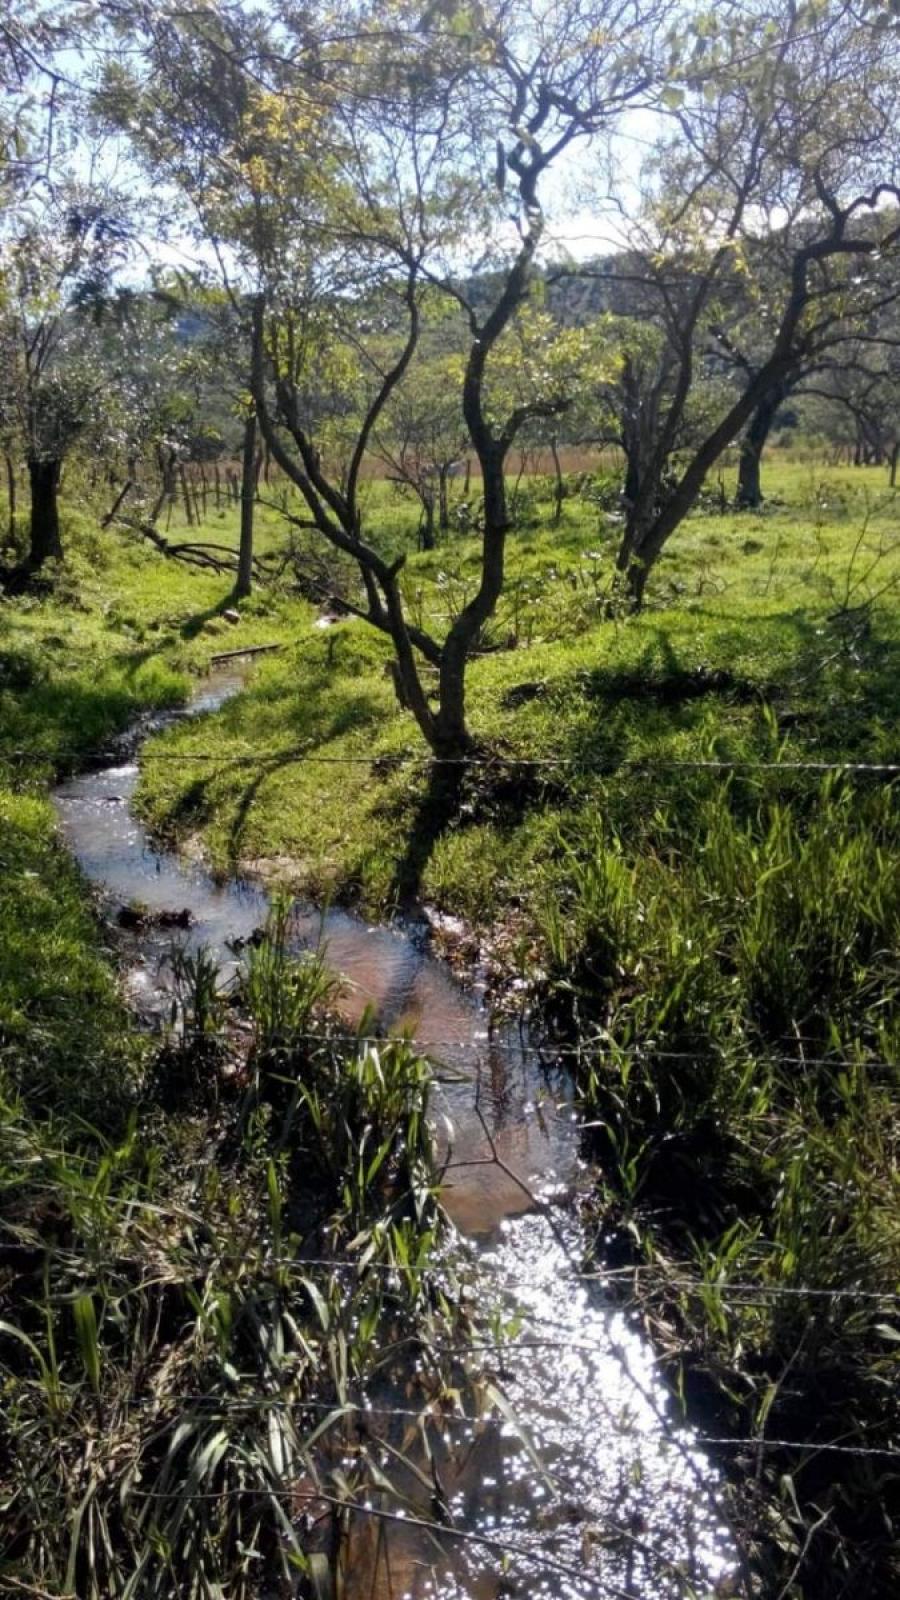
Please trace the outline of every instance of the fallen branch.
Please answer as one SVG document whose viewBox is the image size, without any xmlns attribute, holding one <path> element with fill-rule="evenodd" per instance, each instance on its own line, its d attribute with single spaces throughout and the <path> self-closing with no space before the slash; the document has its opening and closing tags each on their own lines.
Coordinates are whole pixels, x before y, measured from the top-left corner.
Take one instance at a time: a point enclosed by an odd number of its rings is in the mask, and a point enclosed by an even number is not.
<svg viewBox="0 0 900 1600">
<path fill-rule="evenodd" d="M 120 509 L 128 495 L 135 486 L 134 479 L 129 479 L 121 489 L 108 513 L 101 520 L 101 528 L 105 529 L 115 520 Z"/>
<path fill-rule="evenodd" d="M 118 521 L 121 526 L 144 537 L 166 558 L 178 560 L 203 568 L 223 572 L 236 572 L 238 568 L 238 557 L 235 551 L 218 543 L 201 541 L 186 541 L 171 545 L 150 523 L 120 516 Z M 254 563 L 257 577 L 260 571 Z"/>
<path fill-rule="evenodd" d="M 254 656 L 261 653 L 277 651 L 284 647 L 281 643 L 249 646 L 211 655 L 210 660 L 213 665 L 236 657 L 247 656 Z"/>
</svg>

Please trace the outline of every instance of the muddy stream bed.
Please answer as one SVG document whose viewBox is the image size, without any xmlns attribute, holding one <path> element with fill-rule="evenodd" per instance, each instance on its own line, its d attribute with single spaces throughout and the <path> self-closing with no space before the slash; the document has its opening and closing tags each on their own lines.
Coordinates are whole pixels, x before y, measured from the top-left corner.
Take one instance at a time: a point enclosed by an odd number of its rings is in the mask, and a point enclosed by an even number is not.
<svg viewBox="0 0 900 1600">
<path fill-rule="evenodd" d="M 720 1481 L 656 1375 L 652 1351 L 595 1285 L 578 1279 L 579 1228 L 565 1200 L 584 1178 L 568 1079 L 516 1022 L 493 1026 L 477 976 L 465 988 L 429 947 L 427 925 L 371 925 L 348 911 L 297 906 L 298 937 L 312 943 L 324 937 L 328 962 L 344 979 L 340 1009 L 352 1024 L 370 1007 L 382 1032 L 407 1031 L 454 1082 L 439 1087 L 435 1109 L 452 1128 L 453 1160 L 466 1163 L 449 1171 L 443 1202 L 460 1234 L 477 1254 L 477 1278 L 485 1299 L 521 1325 L 502 1357 L 502 1381 L 515 1421 L 494 1412 L 479 1423 L 449 1423 L 440 1441 L 441 1481 L 456 1529 L 497 1544 L 445 1537 L 440 1541 L 400 1520 L 370 1524 L 357 1539 L 347 1592 L 357 1600 L 498 1600 L 519 1595 L 529 1600 L 684 1600 L 730 1593 L 736 1558 L 719 1506 Z M 143 1015 L 166 1007 L 166 960 L 174 938 L 189 951 L 205 946 L 226 971 L 240 960 L 234 951 L 264 923 L 269 899 L 258 883 L 215 879 L 200 865 L 157 847 L 130 809 L 139 769 L 134 738 L 125 756 L 68 780 L 54 792 L 61 832 L 84 872 L 113 909 L 139 902 L 151 913 L 146 926 L 121 932 L 130 998 Z M 206 678 L 184 716 L 214 711 L 242 688 L 251 666 L 230 664 Z M 189 912 L 190 925 L 181 932 L 153 925 L 152 913 Z M 485 1126 L 504 1167 L 493 1163 Z M 530 1193 L 554 1204 L 536 1211 Z M 419 1515 L 432 1515 L 426 1495 Z"/>
</svg>

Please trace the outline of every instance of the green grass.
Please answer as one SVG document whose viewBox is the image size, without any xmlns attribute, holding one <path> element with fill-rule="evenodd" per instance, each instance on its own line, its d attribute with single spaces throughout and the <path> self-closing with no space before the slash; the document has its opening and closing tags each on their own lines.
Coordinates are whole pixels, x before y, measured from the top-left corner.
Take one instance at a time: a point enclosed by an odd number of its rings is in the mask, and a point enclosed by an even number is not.
<svg viewBox="0 0 900 1600">
<path fill-rule="evenodd" d="M 121 533 L 101 533 L 85 515 L 69 510 L 64 519 L 65 565 L 49 589 L 0 606 L 0 1064 L 31 1103 L 49 1097 L 90 1111 L 111 1088 L 104 1079 L 107 1057 L 118 1059 L 117 1037 L 124 1020 L 108 958 L 101 953 L 101 937 L 77 873 L 57 843 L 46 791 L 51 778 L 73 768 L 142 712 L 181 704 L 189 693 L 192 673 L 203 669 L 215 651 L 284 638 L 301 606 L 295 603 L 289 623 L 276 599 L 246 601 L 237 627 L 221 618 L 229 603 L 229 580 L 161 560 Z M 80 1065 L 82 1055 L 99 1063 L 86 1073 Z"/>
<path fill-rule="evenodd" d="M 10 1316 L 0 1320 L 4 1531 L 0 1583 L 11 1590 L 84 1596 L 84 1600 L 222 1593 L 249 1600 L 276 1575 L 281 1589 L 332 1593 L 330 1541 L 311 1539 L 301 1508 L 312 1505 L 334 1528 L 333 1553 L 342 1551 L 340 1503 L 360 1501 L 387 1483 L 379 1440 L 357 1420 L 365 1394 L 394 1345 L 413 1341 L 429 1383 L 422 1410 L 451 1378 L 442 1348 L 460 1332 L 459 1280 L 431 1260 L 440 1227 L 427 1118 L 430 1070 L 406 1043 L 372 1049 L 313 1016 L 330 989 L 319 962 L 291 960 L 285 949 L 285 919 L 276 913 L 269 940 L 252 953 L 244 994 L 254 1031 L 248 1058 L 227 1076 L 223 1035 L 197 1037 L 198 1000 L 208 1014 L 208 976 L 203 961 L 182 970 L 186 1042 L 173 1040 L 148 1063 L 127 1126 L 86 1136 L 71 1113 L 40 1123 L 0 1098 L 0 1208 L 4 1267 L 15 1283 Z M 346 1262 L 355 1251 L 352 1275 L 322 1267 L 323 1254 Z"/>
<path fill-rule="evenodd" d="M 897 1103 L 898 1016 L 900 897 L 895 789 L 877 778 L 672 769 L 680 761 L 900 760 L 900 546 L 884 474 L 779 460 L 767 469 L 769 502 L 759 517 L 719 510 L 714 493 L 671 544 L 640 618 L 609 620 L 605 604 L 618 532 L 614 487 L 574 483 L 559 528 L 551 527 L 546 484 L 522 483 L 505 597 L 470 673 L 470 721 L 487 759 L 455 792 L 429 775 L 414 726 L 392 697 L 387 642 L 355 620 L 322 631 L 289 577 L 243 606 L 237 627 L 224 620 L 228 580 L 175 566 L 73 514 L 66 530 L 69 558 L 52 594 L 0 606 L 0 1022 L 4 1191 L 9 1200 L 28 1172 L 24 1222 L 42 1238 L 40 1193 L 51 1192 L 51 1226 L 77 1242 L 58 1282 L 29 1281 L 42 1390 L 13 1362 L 19 1435 L 59 1527 L 71 1522 L 86 1480 L 47 1445 L 61 1391 L 43 1329 L 58 1331 L 78 1427 L 94 1403 L 98 1341 L 119 1394 L 135 1354 L 166 1371 L 166 1351 L 143 1334 L 158 1305 L 131 1295 L 149 1250 L 193 1284 L 205 1260 L 203 1238 L 162 1235 L 116 1235 L 108 1184 L 201 1208 L 215 1238 L 227 1238 L 246 1200 L 240 1175 L 218 1161 L 199 1173 L 219 1112 L 203 1100 L 210 1061 L 155 1065 L 120 1044 L 127 1022 L 77 875 L 54 842 L 46 782 L 145 707 L 175 703 L 215 650 L 278 641 L 283 651 L 261 659 L 246 692 L 213 717 L 174 728 L 147 746 L 139 802 L 160 833 L 199 841 L 217 867 L 264 866 L 308 891 L 357 898 L 374 911 L 430 899 L 495 935 L 569 1045 L 580 1047 L 579 1078 L 601 1174 L 593 1206 L 597 1254 L 650 1264 L 639 1310 L 663 1331 L 670 1375 L 692 1407 L 708 1407 L 715 1430 L 888 1446 L 898 1435 L 894 1301 L 778 1299 L 772 1289 L 900 1290 L 896 1193 Z M 246 1266 L 226 1255 L 198 1301 L 177 1299 L 193 1354 L 180 1348 L 185 1384 L 212 1370 L 214 1393 L 279 1295 L 261 1239 L 284 1225 L 278 1118 L 300 1119 L 289 1146 L 325 1184 L 330 1169 L 360 1173 L 354 1129 L 385 1112 L 390 1167 L 398 1169 L 397 1129 L 420 1136 L 422 1086 L 408 1057 L 398 1060 L 389 1105 L 370 1062 L 344 1071 L 340 1051 L 311 1062 L 280 1036 L 304 998 L 277 958 L 278 984 L 262 961 L 249 976 L 260 1052 L 237 1162 L 266 1188 Z M 886 1459 L 765 1451 L 733 1477 L 751 1560 L 767 1592 L 799 1600 L 897 1592 L 896 1543 L 877 1507 L 897 1490 L 896 1465 Z M 404 579 L 412 612 L 439 632 L 476 582 L 477 545 L 457 533 L 430 555 L 410 555 Z M 146 1460 L 163 1476 L 176 1532 L 185 1483 L 208 1468 L 218 1490 L 262 1435 L 231 1434 L 224 1455 L 197 1419 L 189 1452 Z M 249 1585 L 255 1526 L 192 1524 L 210 1581 Z M 165 1587 L 168 1532 L 131 1520 L 123 1547 L 109 1499 L 88 1554 L 110 1536 L 125 1566 L 150 1542 L 154 1585 Z M 412 549 L 416 517 L 385 485 L 371 484 L 366 512 L 386 550 Z M 51 1540 L 40 1564 L 18 1570 L 46 1587 L 65 1587 L 68 1559 Z M 382 1189 L 360 1198 L 349 1185 L 338 1199 L 348 1228 L 377 1219 Z M 184 973 L 205 1018 L 218 1016 L 207 973 Z M 259 545 L 274 551 L 284 537 L 275 512 L 265 511 Z M 237 516 L 230 510 L 207 531 L 234 544 Z M 563 761 L 529 772 L 508 764 L 517 757 Z M 731 1279 L 754 1284 L 756 1297 L 735 1302 Z M 284 1103 L 284 1063 L 290 1063 L 296 1093 Z M 300 1326 L 311 1308 L 291 1284 Z"/>
<path fill-rule="evenodd" d="M 166 750 L 184 754 L 185 764 L 147 760 L 140 801 L 155 825 L 173 834 L 200 830 L 217 867 L 269 857 L 303 887 L 359 897 L 377 909 L 411 890 L 480 921 L 553 869 L 544 827 L 548 813 L 590 818 L 598 803 L 630 814 L 645 777 L 602 783 L 578 770 L 583 765 L 716 757 L 897 757 L 897 610 L 888 592 L 867 618 L 836 616 L 897 578 L 900 563 L 882 474 L 822 471 L 825 487 L 804 468 L 790 466 L 773 482 L 788 502 L 757 517 L 702 513 L 691 520 L 660 567 L 645 616 L 616 624 L 602 619 L 602 608 L 618 526 L 585 495 L 568 499 L 562 528 L 548 529 L 548 505 L 532 498 L 510 543 L 508 590 L 488 641 L 512 645 L 476 659 L 470 673 L 470 723 L 480 739 L 509 756 L 560 756 L 575 767 L 518 793 L 513 782 L 480 789 L 461 818 L 404 865 L 410 831 L 428 832 L 429 793 L 425 774 L 407 766 L 385 777 L 362 764 L 342 766 L 290 758 L 300 745 L 331 762 L 423 750 L 412 721 L 397 710 L 387 675 L 389 645 L 359 622 L 343 622 L 326 635 L 301 626 L 290 652 L 260 664 L 247 693 L 213 721 L 166 736 Z M 435 552 L 410 558 L 405 581 L 414 612 L 439 629 L 472 588 L 477 552 L 471 541 L 454 540 Z M 373 518 L 393 534 L 395 505 L 387 489 L 372 486 Z M 190 765 L 191 752 L 209 755 L 246 755 L 247 766 Z M 864 550 L 855 550 L 867 517 Z"/>
</svg>

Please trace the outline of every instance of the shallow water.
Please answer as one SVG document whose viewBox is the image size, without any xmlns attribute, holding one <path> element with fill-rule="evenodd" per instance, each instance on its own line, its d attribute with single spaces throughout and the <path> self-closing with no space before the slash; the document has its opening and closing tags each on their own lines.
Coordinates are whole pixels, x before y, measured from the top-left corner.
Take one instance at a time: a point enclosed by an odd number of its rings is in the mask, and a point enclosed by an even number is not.
<svg viewBox="0 0 900 1600">
<path fill-rule="evenodd" d="M 577 1271 L 578 1235 L 563 1212 L 535 1211 L 531 1195 L 571 1189 L 581 1175 L 578 1134 L 565 1074 L 546 1065 L 526 1032 L 513 1024 L 493 1028 L 478 988 L 464 989 L 428 948 L 427 931 L 417 926 L 373 926 L 346 911 L 299 907 L 297 933 L 304 942 L 325 941 L 329 964 L 344 976 L 341 1011 L 353 1023 L 370 1007 L 380 1031 L 409 1031 L 424 1051 L 446 1067 L 437 1105 L 452 1148 L 444 1201 L 460 1232 L 478 1241 L 485 1300 L 494 1299 L 522 1324 L 516 1337 L 497 1357 L 516 1423 L 497 1415 L 474 1426 L 452 1424 L 432 1441 L 442 1488 L 458 1531 L 496 1544 L 431 1537 L 401 1523 L 369 1524 L 355 1544 L 347 1596 L 383 1600 L 500 1600 L 501 1595 L 592 1600 L 601 1595 L 647 1600 L 715 1595 L 734 1567 L 733 1550 L 716 1503 L 717 1477 L 686 1429 L 674 1423 L 672 1402 L 655 1377 L 650 1349 Z M 136 760 L 122 760 L 66 781 L 54 794 L 61 831 L 86 875 L 114 906 L 139 902 L 152 911 L 190 911 L 191 927 L 175 937 L 184 950 L 207 947 L 227 972 L 241 959 L 234 949 L 264 923 L 269 899 L 256 883 L 215 879 L 203 867 L 157 847 L 130 809 L 138 774 Z M 166 963 L 173 932 L 152 927 L 122 934 L 131 963 L 128 984 L 137 1009 L 152 1015 L 170 1004 Z M 232 664 L 210 677 L 191 703 L 191 716 L 215 710 L 243 686 L 247 672 Z M 430 1518 L 429 1500 L 419 1491 L 410 1514 Z"/>
<path fill-rule="evenodd" d="M 528 1596 L 530 1600 L 597 1600 L 597 1596 L 627 1596 L 631 1600 L 677 1600 L 726 1592 L 733 1570 L 732 1553 L 715 1500 L 716 1480 L 689 1430 L 673 1424 L 669 1397 L 656 1376 L 651 1350 L 579 1277 L 571 1263 L 579 1242 L 572 1229 L 567 1250 L 545 1218 L 532 1214 L 505 1222 L 479 1261 L 493 1291 L 522 1321 L 521 1331 L 502 1352 L 502 1388 L 514 1415 L 460 1429 L 452 1424 L 431 1447 L 455 1527 L 497 1542 L 498 1550 L 444 1539 L 445 1563 L 426 1552 L 420 1534 L 391 1531 L 390 1572 L 362 1573 L 351 1594 L 401 1595 L 419 1600 L 499 1600 L 500 1596 Z"/>
</svg>

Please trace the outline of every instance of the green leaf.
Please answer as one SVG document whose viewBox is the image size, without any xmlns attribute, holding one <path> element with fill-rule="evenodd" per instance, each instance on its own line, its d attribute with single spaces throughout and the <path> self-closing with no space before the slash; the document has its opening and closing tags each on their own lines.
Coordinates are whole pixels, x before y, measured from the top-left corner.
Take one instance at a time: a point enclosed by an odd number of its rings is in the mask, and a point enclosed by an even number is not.
<svg viewBox="0 0 900 1600">
<path fill-rule="evenodd" d="M 321 1292 L 315 1283 L 307 1277 L 301 1277 L 301 1282 L 309 1295 L 315 1309 L 324 1332 L 328 1331 L 330 1320 L 327 1304 Z"/>
<path fill-rule="evenodd" d="M 99 1394 L 100 1382 L 100 1356 L 97 1317 L 92 1296 L 88 1293 L 84 1293 L 75 1300 L 73 1308 L 78 1345 L 84 1367 L 92 1389 L 95 1394 Z"/>
<path fill-rule="evenodd" d="M 328 1558 L 322 1553 L 315 1553 L 308 1556 L 309 1574 L 315 1600 L 334 1600 L 334 1590 Z"/>
<path fill-rule="evenodd" d="M 553 1480 L 541 1459 L 524 1426 L 507 1397 L 494 1384 L 486 1383 L 484 1390 L 485 1394 L 498 1409 L 513 1429 L 523 1445 L 530 1460 L 535 1469 L 549 1489 L 553 1490 L 554 1486 Z"/>
</svg>

